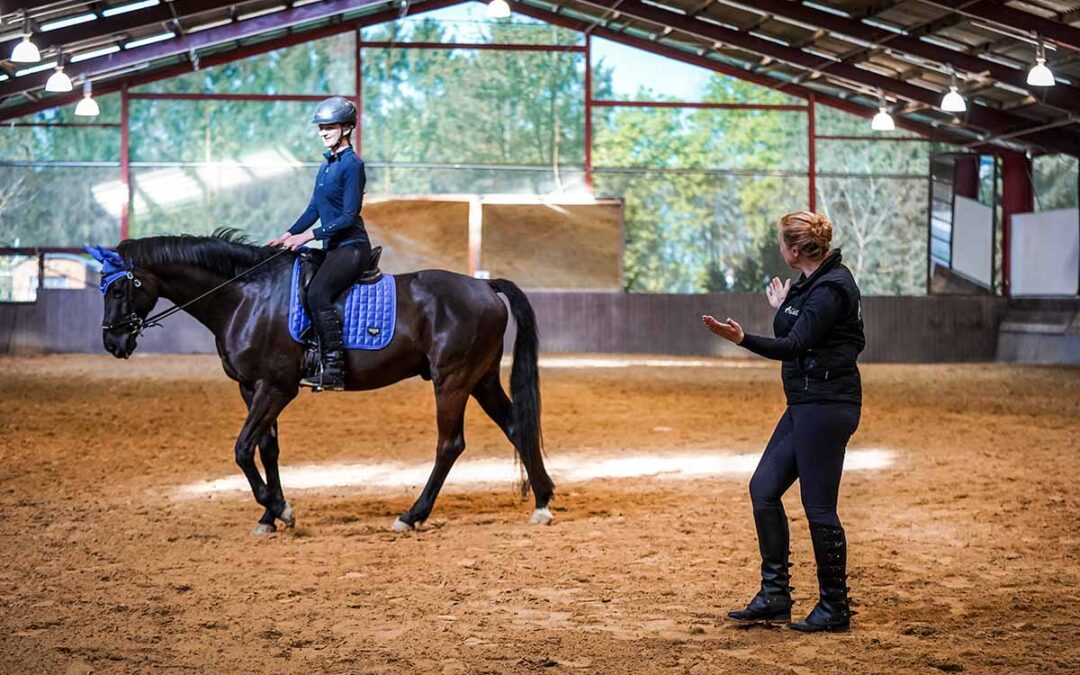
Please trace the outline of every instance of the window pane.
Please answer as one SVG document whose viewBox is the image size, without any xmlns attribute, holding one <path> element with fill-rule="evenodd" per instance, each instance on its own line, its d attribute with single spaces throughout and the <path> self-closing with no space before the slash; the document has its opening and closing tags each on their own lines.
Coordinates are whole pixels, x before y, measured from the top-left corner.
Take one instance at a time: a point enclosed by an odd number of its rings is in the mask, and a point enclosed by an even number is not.
<svg viewBox="0 0 1080 675">
<path fill-rule="evenodd" d="M 243 165 L 213 164 L 135 166 L 131 170 L 132 196 L 130 236 L 139 237 L 163 234 L 208 234 L 218 227 L 226 226 L 244 230 L 255 242 L 262 242 L 285 231 L 304 210 L 309 201 L 316 171 L 315 166 L 292 166 L 278 161 Z"/>
<path fill-rule="evenodd" d="M 0 302 L 34 302 L 37 296 L 38 276 L 38 256 L 11 255 L 0 255 Z"/>
<path fill-rule="evenodd" d="M 310 120 L 313 105 L 305 102 L 150 100 L 135 100 L 130 102 L 131 156 L 133 162 L 208 162 L 223 161 L 320 162 L 323 147 Z"/>
<path fill-rule="evenodd" d="M 593 65 L 593 94 L 596 99 L 655 101 L 756 103 L 806 105 L 805 99 L 795 97 L 755 84 L 608 40 L 595 38 L 591 42 L 591 58 Z"/>
<path fill-rule="evenodd" d="M 808 193 L 807 178 L 718 175 L 707 173 L 673 175 L 660 172 L 614 172 L 598 170 L 593 179 L 598 194 L 623 198 L 625 205 L 624 285 L 627 291 L 666 292 L 762 291 L 771 276 L 791 274 L 779 254 L 774 223 L 784 213 L 805 207 Z"/>
<path fill-rule="evenodd" d="M 388 49 L 366 47 L 363 51 L 364 90 L 363 147 L 368 161 L 518 165 L 526 167 L 547 167 L 584 164 L 583 85 L 584 56 L 575 53 L 501 52 L 480 50 Z"/>
<path fill-rule="evenodd" d="M 404 19 L 361 29 L 362 40 L 366 42 L 388 41 L 405 42 L 470 43 L 583 45 L 585 40 L 580 32 L 559 27 L 516 13 L 509 19 L 494 21 L 486 17 L 487 3 L 468 2 L 461 4 L 408 17 Z"/>
<path fill-rule="evenodd" d="M 747 170 L 807 171 L 807 118 L 804 112 L 764 110 L 728 110 L 673 108 L 602 108 L 594 110 L 594 166 L 667 168 L 671 169 L 712 168 Z"/>
<path fill-rule="evenodd" d="M 1034 158 L 1033 163 L 1036 211 L 1042 211 L 1066 208 L 1076 208 L 1078 204 L 1078 170 L 1080 170 L 1080 158 L 1067 155 L 1045 155 Z"/>
<path fill-rule="evenodd" d="M 135 87 L 134 92 L 183 93 L 292 94 L 330 94 L 355 95 L 355 33 L 347 32 L 338 35 L 272 51 L 218 66 L 213 66 L 175 77 Z"/>
<path fill-rule="evenodd" d="M 817 177 L 818 210 L 834 222 L 834 245 L 843 249 L 844 261 L 857 280 L 864 295 L 920 295 L 926 293 L 927 235 L 927 180 L 873 177 L 833 178 Z"/>
<path fill-rule="evenodd" d="M 584 168 L 563 166 L 555 168 L 474 167 L 400 164 L 388 164 L 380 162 L 366 162 L 367 184 L 368 193 L 405 195 L 410 194 L 526 194 L 585 193 Z"/>
<path fill-rule="evenodd" d="M 100 265 L 94 262 L 89 256 L 85 255 L 66 253 L 45 253 L 43 288 L 48 289 L 76 290 L 97 286 L 99 279 Z"/>
<path fill-rule="evenodd" d="M 0 166 L 0 245 L 8 247 L 50 246 L 57 247 L 76 247 L 86 243 L 112 244 L 119 241 L 120 229 L 119 217 L 120 195 L 110 187 L 119 184 L 119 168 L 111 167 Z"/>
</svg>

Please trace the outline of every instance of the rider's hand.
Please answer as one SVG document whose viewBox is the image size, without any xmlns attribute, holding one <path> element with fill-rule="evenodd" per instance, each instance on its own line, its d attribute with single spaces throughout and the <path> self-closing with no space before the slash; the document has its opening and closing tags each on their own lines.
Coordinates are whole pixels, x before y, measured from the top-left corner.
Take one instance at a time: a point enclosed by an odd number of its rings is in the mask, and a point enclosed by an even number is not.
<svg viewBox="0 0 1080 675">
<path fill-rule="evenodd" d="M 279 236 L 268 241 L 266 245 L 273 248 L 281 247 L 285 242 L 288 238 L 292 236 L 290 232 L 286 232 Z"/>
<path fill-rule="evenodd" d="M 791 285 L 791 280 L 788 279 L 782 283 L 778 277 L 774 277 L 767 288 L 766 293 L 769 304 L 775 309 L 779 309 L 785 300 Z"/>
<path fill-rule="evenodd" d="M 314 236 L 311 231 L 295 235 L 291 235 L 283 241 L 283 246 L 294 251 L 314 239 Z"/>
<path fill-rule="evenodd" d="M 722 337 L 736 344 L 740 344 L 745 336 L 743 328 L 736 322 L 729 317 L 725 322 L 721 322 L 709 315 L 702 315 L 702 322 L 709 330 Z"/>
</svg>

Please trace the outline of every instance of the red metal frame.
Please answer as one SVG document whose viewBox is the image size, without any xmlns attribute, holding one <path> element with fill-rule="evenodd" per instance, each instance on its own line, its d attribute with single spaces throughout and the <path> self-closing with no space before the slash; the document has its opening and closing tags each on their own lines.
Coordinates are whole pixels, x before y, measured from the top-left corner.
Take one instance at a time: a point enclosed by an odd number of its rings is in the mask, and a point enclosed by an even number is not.
<svg viewBox="0 0 1080 675">
<path fill-rule="evenodd" d="M 648 108 L 677 108 L 734 110 L 738 109 L 753 110 L 777 110 L 806 112 L 808 105 L 788 104 L 723 103 L 717 102 L 679 102 L 634 100 L 630 101 L 612 100 L 593 100 L 591 105 L 599 107 L 625 107 Z"/>
<path fill-rule="evenodd" d="M 586 52 L 586 47 L 575 45 L 552 45 L 521 43 L 443 43 L 421 42 L 394 42 L 375 41 L 362 43 L 364 48 L 423 49 L 439 50 L 458 49 L 466 49 L 496 51 L 551 52 L 563 52 L 582 53 Z"/>
<path fill-rule="evenodd" d="M 271 95 L 255 94 L 207 93 L 167 93 L 145 92 L 133 92 L 128 94 L 129 100 L 224 100 L 247 101 L 306 101 L 313 102 L 320 101 L 334 94 L 320 95 L 297 95 L 275 94 Z"/>
<path fill-rule="evenodd" d="M 813 213 L 817 213 L 816 194 L 816 111 L 815 98 L 812 94 L 808 100 L 808 132 L 807 136 L 808 148 L 808 210 Z"/>
<path fill-rule="evenodd" d="M 591 42 L 591 34 L 585 33 L 585 40 L 584 107 L 584 143 L 585 183 L 589 194 L 593 193 L 592 166 L 592 106 L 594 102 L 592 89 Z"/>
<path fill-rule="evenodd" d="M 889 141 L 922 142 L 939 142 L 938 139 L 934 139 L 918 137 L 890 137 L 867 135 L 816 135 L 816 140 L 857 141 L 872 141 L 876 142 Z"/>
<path fill-rule="evenodd" d="M 129 211 L 131 200 L 130 171 L 130 154 L 129 93 L 126 83 L 121 90 L 121 135 L 120 158 L 121 184 L 127 196 L 121 208 L 121 217 L 120 240 L 123 241 L 129 237 Z"/>
<path fill-rule="evenodd" d="M 354 42 L 355 92 L 354 104 L 357 110 L 357 123 L 353 135 L 353 144 L 356 154 L 362 156 L 363 148 L 363 104 L 362 69 L 363 65 L 362 56 L 364 44 L 359 30 L 355 30 L 354 34 L 355 44 Z"/>
</svg>

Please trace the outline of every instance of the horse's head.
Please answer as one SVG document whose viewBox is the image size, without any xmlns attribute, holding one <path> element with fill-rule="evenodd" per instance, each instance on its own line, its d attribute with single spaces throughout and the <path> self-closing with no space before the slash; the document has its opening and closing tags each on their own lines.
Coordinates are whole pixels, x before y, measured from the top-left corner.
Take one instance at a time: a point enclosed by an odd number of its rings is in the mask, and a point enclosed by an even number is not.
<svg viewBox="0 0 1080 675">
<path fill-rule="evenodd" d="M 105 350 L 118 358 L 128 358 L 135 350 L 138 338 L 144 328 L 144 321 L 156 303 L 158 296 L 156 281 L 152 275 L 137 273 L 135 268 L 122 259 L 118 252 L 99 246 L 86 246 L 85 250 L 102 264 L 100 290 L 104 297 L 103 340 Z"/>
</svg>

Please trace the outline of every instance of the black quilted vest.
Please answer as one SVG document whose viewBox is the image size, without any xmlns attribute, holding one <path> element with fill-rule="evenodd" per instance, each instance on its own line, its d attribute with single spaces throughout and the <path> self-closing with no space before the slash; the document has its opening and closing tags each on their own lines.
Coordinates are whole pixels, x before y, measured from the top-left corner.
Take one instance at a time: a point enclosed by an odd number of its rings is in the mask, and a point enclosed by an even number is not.
<svg viewBox="0 0 1080 675">
<path fill-rule="evenodd" d="M 774 333 L 778 339 L 788 335 L 812 290 L 823 285 L 833 286 L 843 298 L 843 305 L 833 326 L 829 329 L 823 342 L 795 359 L 782 363 L 782 381 L 789 405 L 812 403 L 851 403 L 861 405 L 861 380 L 856 361 L 865 346 L 860 291 L 849 269 L 841 263 L 841 252 L 836 248 L 809 277 L 802 276 L 792 285 L 786 298 L 774 317 Z"/>
</svg>

